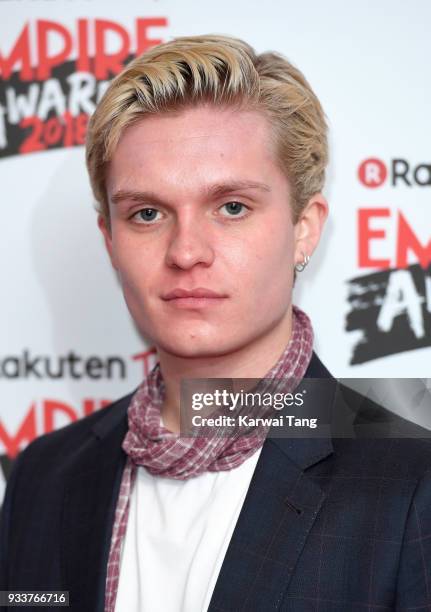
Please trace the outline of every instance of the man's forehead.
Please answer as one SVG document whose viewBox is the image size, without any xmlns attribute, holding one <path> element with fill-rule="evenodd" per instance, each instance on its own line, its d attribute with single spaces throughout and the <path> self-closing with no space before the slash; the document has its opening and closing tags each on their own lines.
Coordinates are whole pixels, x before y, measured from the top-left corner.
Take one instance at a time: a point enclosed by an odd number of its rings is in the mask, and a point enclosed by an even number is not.
<svg viewBox="0 0 431 612">
<path fill-rule="evenodd" d="M 128 199 L 144 201 L 147 195 L 142 196 L 139 192 L 146 192 L 150 189 L 172 188 L 181 192 L 194 191 L 211 198 L 240 191 L 270 191 L 275 181 L 280 182 L 280 170 L 268 134 L 266 120 L 258 112 L 205 108 L 200 107 L 173 114 L 166 113 L 146 118 L 128 127 L 107 168 L 107 188 L 112 202 Z"/>
<path fill-rule="evenodd" d="M 166 146 L 178 144 L 190 145 L 204 143 L 211 141 L 237 142 L 239 138 L 256 142 L 261 136 L 263 145 L 267 140 L 270 127 L 267 119 L 259 112 L 251 110 L 202 106 L 197 106 L 185 109 L 180 112 L 164 112 L 147 116 L 135 122 L 126 128 L 121 137 L 117 148 L 132 146 L 140 144 L 153 146 L 158 145 Z"/>
</svg>

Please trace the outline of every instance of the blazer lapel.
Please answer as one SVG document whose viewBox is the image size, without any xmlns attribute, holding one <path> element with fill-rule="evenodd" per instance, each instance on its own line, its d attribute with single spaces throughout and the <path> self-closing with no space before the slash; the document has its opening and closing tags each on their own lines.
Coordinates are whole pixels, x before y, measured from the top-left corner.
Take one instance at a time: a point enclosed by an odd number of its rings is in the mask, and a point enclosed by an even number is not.
<svg viewBox="0 0 431 612">
<path fill-rule="evenodd" d="M 208 611 L 213 612 L 223 610 L 278 610 L 292 573 L 310 530 L 323 502 L 324 495 L 320 488 L 305 475 L 298 466 L 289 460 L 274 440 L 267 440 L 264 445 L 214 590 Z M 322 457 L 327 455 L 331 450 L 322 448 Z"/>
<path fill-rule="evenodd" d="M 212 595 L 208 612 L 225 611 L 275 610 L 279 609 L 305 542 L 324 500 L 325 495 L 319 486 L 304 471 L 334 452 L 330 436 L 317 438 L 267 438 L 264 444 Z M 313 395 L 308 401 L 324 404 L 331 410 L 335 399 L 336 382 L 314 356 L 305 377 L 327 378 L 327 383 L 308 386 Z"/>
<path fill-rule="evenodd" d="M 97 423 L 92 432 L 93 438 L 89 440 L 79 457 L 70 468 L 65 478 L 67 483 L 64 501 L 61 558 L 64 588 L 69 591 L 71 609 L 81 612 L 103 611 L 107 564 L 117 499 L 126 457 L 120 446 L 127 430 L 126 412 L 131 395 L 109 409 Z"/>
</svg>

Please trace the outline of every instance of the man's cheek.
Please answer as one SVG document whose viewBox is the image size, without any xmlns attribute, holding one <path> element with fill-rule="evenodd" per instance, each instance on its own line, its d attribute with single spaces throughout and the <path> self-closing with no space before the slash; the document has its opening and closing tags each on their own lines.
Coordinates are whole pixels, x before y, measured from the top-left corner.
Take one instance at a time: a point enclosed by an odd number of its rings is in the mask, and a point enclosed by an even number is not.
<svg viewBox="0 0 431 612">
<path fill-rule="evenodd" d="M 144 267 L 144 262 L 142 257 L 137 257 L 135 249 L 131 249 L 128 251 L 123 251 L 118 257 L 119 267 L 123 278 L 126 279 L 129 284 L 133 284 L 137 283 L 142 276 L 142 272 Z"/>
<path fill-rule="evenodd" d="M 125 297 L 128 302 L 132 300 L 136 303 L 143 302 L 146 293 L 145 288 L 143 284 L 143 276 L 135 271 L 127 270 L 123 270 L 120 279 L 122 287 L 123 292 Z"/>
</svg>

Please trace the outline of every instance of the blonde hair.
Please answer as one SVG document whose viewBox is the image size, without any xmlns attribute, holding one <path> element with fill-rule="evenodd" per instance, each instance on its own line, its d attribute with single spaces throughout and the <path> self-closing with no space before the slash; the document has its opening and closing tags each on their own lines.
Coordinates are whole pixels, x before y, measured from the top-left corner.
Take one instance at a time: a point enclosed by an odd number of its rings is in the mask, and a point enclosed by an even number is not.
<svg viewBox="0 0 431 612">
<path fill-rule="evenodd" d="M 178 38 L 170 42 L 159 45 L 132 60 L 110 84 L 90 120 L 87 135 L 86 156 L 91 185 L 100 212 L 109 226 L 109 209 L 105 183 L 106 170 L 124 129 L 148 115 L 172 111 L 204 103 L 250 109 L 260 111 L 269 119 L 273 132 L 277 161 L 289 180 L 292 197 L 292 216 L 295 223 L 302 210 L 312 195 L 322 190 L 325 178 L 325 170 L 328 160 L 327 127 L 324 114 L 319 101 L 301 72 L 279 54 L 270 52 L 257 55 L 251 46 L 239 39 L 225 36 L 205 35 Z"/>
</svg>

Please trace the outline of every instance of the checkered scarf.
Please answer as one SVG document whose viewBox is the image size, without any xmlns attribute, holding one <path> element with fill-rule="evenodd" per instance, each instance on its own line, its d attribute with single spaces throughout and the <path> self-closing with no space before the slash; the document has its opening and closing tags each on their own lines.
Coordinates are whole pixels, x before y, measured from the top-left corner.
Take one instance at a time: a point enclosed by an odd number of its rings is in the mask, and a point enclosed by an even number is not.
<svg viewBox="0 0 431 612">
<path fill-rule="evenodd" d="M 161 423 L 160 412 L 165 394 L 165 387 L 159 365 L 156 365 L 134 394 L 128 410 L 128 419 L 129 429 L 121 446 L 128 456 L 121 483 L 117 503 L 107 571 L 105 606 L 105 612 L 114 612 L 119 579 L 121 550 L 126 530 L 129 510 L 129 504 L 138 466 L 142 466 L 153 475 L 183 480 L 196 476 L 206 471 L 217 471 L 230 470 L 240 465 L 262 446 L 268 432 L 269 427 L 258 427 L 252 435 L 243 435 L 237 430 L 230 435 L 220 435 L 220 430 L 215 430 L 211 435 L 184 437 L 167 430 Z M 284 381 L 283 391 L 286 391 L 286 379 L 288 379 L 288 391 L 292 391 L 303 377 L 312 355 L 313 333 L 310 320 L 304 312 L 294 306 L 291 338 L 281 357 L 271 370 L 265 375 L 264 379 Z M 271 393 L 277 389 L 272 384 Z"/>
</svg>

